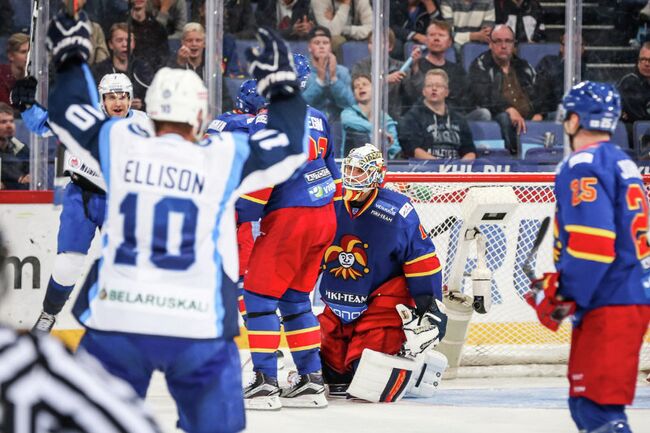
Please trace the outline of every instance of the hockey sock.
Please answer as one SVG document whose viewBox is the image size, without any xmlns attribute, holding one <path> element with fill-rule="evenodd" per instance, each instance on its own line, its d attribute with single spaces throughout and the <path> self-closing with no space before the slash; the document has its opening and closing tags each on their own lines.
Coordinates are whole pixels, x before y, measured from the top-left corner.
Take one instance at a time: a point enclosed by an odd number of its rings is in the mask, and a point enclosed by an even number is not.
<svg viewBox="0 0 650 433">
<path fill-rule="evenodd" d="M 275 353 L 279 346 L 280 342 L 280 320 L 276 313 L 278 303 L 278 299 L 260 295 L 244 290 L 244 301 L 247 311 L 247 318 L 246 325 L 248 333 L 248 338 L 254 370 L 262 372 L 271 377 L 277 378 L 277 358 Z"/>
<path fill-rule="evenodd" d="M 246 308 L 244 300 L 244 292 L 243 283 L 244 277 L 240 276 L 237 287 L 238 287 L 238 308 L 243 320 L 244 324 L 244 326 L 246 326 L 247 316 Z"/>
<path fill-rule="evenodd" d="M 575 422 L 576 415 L 582 426 L 577 426 L 590 433 L 631 433 L 628 423 L 624 405 L 605 405 L 599 404 L 585 397 L 569 397 L 569 405 Z"/>
<path fill-rule="evenodd" d="M 62 309 L 70 295 L 74 287 L 74 285 L 65 286 L 58 283 L 51 277 L 48 284 L 45 297 L 43 303 L 43 309 L 47 314 L 57 315 Z"/>
<path fill-rule="evenodd" d="M 300 292 L 290 289 L 280 299 L 279 306 L 282 316 L 285 334 L 293 359 L 298 369 L 298 373 L 302 375 L 311 373 L 321 370 L 321 366 L 319 353 L 320 345 L 320 326 L 318 321 L 312 311 L 311 303 L 309 299 L 309 293 Z"/>
</svg>

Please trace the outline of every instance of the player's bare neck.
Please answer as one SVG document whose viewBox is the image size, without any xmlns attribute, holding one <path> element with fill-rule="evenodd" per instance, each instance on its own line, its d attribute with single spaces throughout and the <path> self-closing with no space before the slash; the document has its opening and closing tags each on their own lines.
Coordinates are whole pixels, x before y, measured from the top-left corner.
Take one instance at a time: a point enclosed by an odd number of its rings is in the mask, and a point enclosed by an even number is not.
<svg viewBox="0 0 650 433">
<path fill-rule="evenodd" d="M 192 125 L 175 122 L 158 121 L 154 121 L 155 128 L 157 137 L 168 134 L 175 134 L 179 135 L 185 139 L 189 141 L 194 142 L 195 138 L 192 133 L 193 131 Z"/>
<path fill-rule="evenodd" d="M 586 148 L 603 141 L 608 141 L 611 139 L 611 135 L 605 132 L 595 131 L 582 130 L 573 138 L 573 146 L 575 151 L 579 151 Z"/>
</svg>

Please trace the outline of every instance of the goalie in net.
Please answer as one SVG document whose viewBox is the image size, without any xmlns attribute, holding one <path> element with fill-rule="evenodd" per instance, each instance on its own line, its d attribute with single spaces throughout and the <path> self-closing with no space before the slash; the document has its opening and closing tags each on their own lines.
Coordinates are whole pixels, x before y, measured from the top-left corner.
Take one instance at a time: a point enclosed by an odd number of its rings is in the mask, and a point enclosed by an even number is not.
<svg viewBox="0 0 650 433">
<path fill-rule="evenodd" d="M 441 302 L 441 265 L 432 242 L 420 224 L 419 217 L 407 197 L 381 187 L 386 169 L 381 152 L 371 144 L 352 150 L 342 165 L 344 199 L 336 203 L 337 231 L 333 244 L 326 250 L 319 290 L 326 307 L 319 319 L 321 330 L 321 353 L 324 379 L 329 385 L 330 396 L 347 395 L 375 402 L 393 402 L 408 393 L 414 396 L 432 396 L 439 383 L 447 361 L 443 354 L 431 350 L 445 335 L 447 318 Z"/>
</svg>

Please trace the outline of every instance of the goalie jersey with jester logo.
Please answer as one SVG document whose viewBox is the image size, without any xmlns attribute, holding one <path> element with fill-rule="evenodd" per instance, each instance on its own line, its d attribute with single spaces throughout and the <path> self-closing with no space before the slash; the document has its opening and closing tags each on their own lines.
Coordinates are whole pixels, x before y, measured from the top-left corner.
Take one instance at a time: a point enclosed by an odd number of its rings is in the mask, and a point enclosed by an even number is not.
<svg viewBox="0 0 650 433">
<path fill-rule="evenodd" d="M 337 219 L 337 232 L 333 244 L 327 249 L 322 266 L 323 270 L 320 286 L 320 297 L 344 323 L 350 323 L 363 314 L 374 291 L 390 279 L 405 275 L 411 296 L 427 295 L 442 299 L 441 264 L 436 254 L 434 245 L 421 225 L 417 213 L 407 197 L 396 192 L 378 187 L 361 208 L 354 208 L 347 199 L 335 203 Z"/>
</svg>

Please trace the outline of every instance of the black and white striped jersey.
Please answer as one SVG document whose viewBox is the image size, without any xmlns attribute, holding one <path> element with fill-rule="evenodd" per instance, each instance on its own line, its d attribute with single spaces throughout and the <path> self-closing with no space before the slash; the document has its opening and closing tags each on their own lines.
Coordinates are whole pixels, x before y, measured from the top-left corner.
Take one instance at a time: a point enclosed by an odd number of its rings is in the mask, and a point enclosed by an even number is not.
<svg viewBox="0 0 650 433">
<path fill-rule="evenodd" d="M 73 355 L 60 342 L 48 336 L 35 336 L 28 334 L 19 334 L 8 328 L 0 327 L 0 433 L 29 433 L 52 432 L 79 433 L 83 432 L 102 433 L 138 433 L 161 432 L 151 414 L 133 390 L 127 383 L 108 374 L 94 358 L 84 352 Z"/>
</svg>

